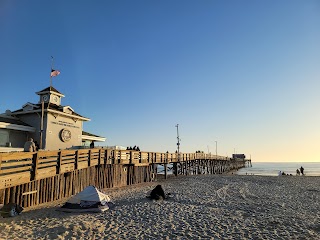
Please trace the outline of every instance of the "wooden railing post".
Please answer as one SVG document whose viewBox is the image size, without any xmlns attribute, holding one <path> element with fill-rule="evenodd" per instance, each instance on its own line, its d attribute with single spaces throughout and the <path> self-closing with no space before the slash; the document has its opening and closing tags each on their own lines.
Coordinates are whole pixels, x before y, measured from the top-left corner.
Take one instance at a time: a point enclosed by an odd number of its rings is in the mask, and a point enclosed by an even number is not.
<svg viewBox="0 0 320 240">
<path fill-rule="evenodd" d="M 36 180 L 38 167 L 38 153 L 37 151 L 34 155 L 33 153 L 33 159 L 32 163 L 33 161 L 32 168 L 31 177 L 30 181 Z M 1 166 L 1 162 L 0 164 Z"/>
<path fill-rule="evenodd" d="M 58 158 L 57 167 L 56 174 L 60 174 L 61 170 L 62 156 L 62 152 L 61 149 L 58 153 Z"/>
<path fill-rule="evenodd" d="M 129 151 L 129 163 L 132 164 L 133 155 L 133 151 Z M 141 162 L 140 160 L 139 162 Z"/>
<path fill-rule="evenodd" d="M 91 166 L 91 150 L 90 148 L 88 155 L 89 153 L 88 158 L 88 166 Z"/>
<path fill-rule="evenodd" d="M 99 149 L 98 161 L 98 165 L 101 165 L 101 156 L 102 154 L 101 153 L 102 149 Z"/>
<path fill-rule="evenodd" d="M 79 150 L 76 150 L 75 161 L 75 168 L 74 166 L 75 170 L 78 169 L 78 165 L 79 155 Z"/>
<path fill-rule="evenodd" d="M 108 163 L 110 155 L 110 150 L 106 149 L 105 151 L 104 164 L 106 165 Z"/>
</svg>

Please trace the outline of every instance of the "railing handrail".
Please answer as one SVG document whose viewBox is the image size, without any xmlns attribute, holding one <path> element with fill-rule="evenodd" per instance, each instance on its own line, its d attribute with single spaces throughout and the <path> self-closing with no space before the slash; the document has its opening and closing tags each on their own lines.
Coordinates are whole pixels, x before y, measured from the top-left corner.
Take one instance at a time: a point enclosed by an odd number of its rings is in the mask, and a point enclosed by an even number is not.
<svg viewBox="0 0 320 240">
<path fill-rule="evenodd" d="M 121 150 L 101 148 L 93 148 L 91 149 L 59 150 L 53 151 L 22 152 L 6 153 L 0 153 L 0 190 L 9 184 L 25 183 L 23 182 L 40 179 L 75 170 L 103 164 L 132 164 L 136 166 L 143 166 L 153 164 L 165 164 L 177 162 L 180 158 L 179 162 L 197 160 L 212 160 L 227 161 L 232 159 L 226 157 L 203 153 L 181 153 L 179 158 L 178 153 L 170 153 L 150 152 L 131 150 Z"/>
</svg>

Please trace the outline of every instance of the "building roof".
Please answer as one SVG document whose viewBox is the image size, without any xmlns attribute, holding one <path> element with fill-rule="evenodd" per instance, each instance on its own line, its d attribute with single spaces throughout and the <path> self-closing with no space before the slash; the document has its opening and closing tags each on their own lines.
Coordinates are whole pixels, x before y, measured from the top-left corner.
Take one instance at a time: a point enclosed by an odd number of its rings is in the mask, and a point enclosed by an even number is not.
<svg viewBox="0 0 320 240">
<path fill-rule="evenodd" d="M 100 136 L 93 134 L 90 133 L 85 131 L 82 131 L 82 134 L 85 135 L 97 137 L 101 137 Z"/>
<path fill-rule="evenodd" d="M 56 89 L 52 86 L 51 86 L 49 87 L 48 87 L 38 92 L 37 93 L 37 94 L 42 93 L 50 92 L 54 92 L 62 95 L 62 93 L 61 93 Z"/>
<path fill-rule="evenodd" d="M 34 108 L 32 111 L 24 111 L 23 109 L 19 109 L 11 112 L 13 114 L 11 115 L 20 114 L 28 114 L 29 112 L 40 111 L 41 111 L 41 103 L 37 104 L 33 104 Z M 67 106 L 63 106 L 54 104 L 44 103 L 44 110 L 52 110 L 57 111 L 63 113 L 63 108 Z M 75 112 L 71 112 L 73 113 L 69 113 L 67 114 L 73 116 L 90 120 L 90 119 L 87 118 Z"/>
<path fill-rule="evenodd" d="M 82 132 L 82 140 L 85 140 L 98 141 L 104 142 L 106 139 L 107 138 L 103 137 L 93 134 L 83 131 Z"/>
<path fill-rule="evenodd" d="M 4 114 L 0 114 L 0 129 L 8 129 L 24 131 L 31 132 L 35 132 L 35 128 L 21 121 L 20 120 L 10 116 L 5 116 Z"/>
<path fill-rule="evenodd" d="M 4 117 L 0 115 L 0 122 L 3 122 L 13 124 L 27 126 L 31 127 L 31 126 L 23 122 L 18 119 L 17 119 L 10 117 Z"/>
</svg>

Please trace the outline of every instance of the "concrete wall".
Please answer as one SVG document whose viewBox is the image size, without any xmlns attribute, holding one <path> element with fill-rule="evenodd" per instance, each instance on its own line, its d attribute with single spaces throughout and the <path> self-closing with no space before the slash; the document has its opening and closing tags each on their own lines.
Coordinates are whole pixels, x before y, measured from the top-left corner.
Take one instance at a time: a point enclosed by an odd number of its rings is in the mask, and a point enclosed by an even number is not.
<svg viewBox="0 0 320 240">
<path fill-rule="evenodd" d="M 60 115 L 56 117 L 49 113 L 47 117 L 48 117 L 48 121 L 45 127 L 44 135 L 43 138 L 47 140 L 44 145 L 45 150 L 54 150 L 70 148 L 77 146 L 82 146 L 82 129 L 83 123 L 81 120 L 77 119 L 74 120 L 68 117 Z M 67 141 L 63 141 L 61 138 L 61 131 L 64 129 L 71 131 L 71 139 Z"/>
<path fill-rule="evenodd" d="M 27 140 L 28 136 L 28 132 L 20 131 L 9 129 L 0 129 L 1 140 L 0 141 L 0 147 L 4 147 L 21 148 L 25 145 L 24 144 Z M 11 146 L 10 146 L 6 144 L 11 143 Z"/>
<path fill-rule="evenodd" d="M 22 148 L 24 147 L 24 143 L 27 141 L 29 133 L 27 132 L 18 131 L 14 130 L 10 130 L 9 135 L 9 140 L 11 143 L 11 147 L 16 148 Z"/>
<path fill-rule="evenodd" d="M 29 138 L 31 137 L 40 144 L 40 129 L 41 119 L 41 115 L 36 113 L 30 113 L 32 114 L 20 115 L 18 116 L 21 120 L 22 121 L 26 123 L 35 128 L 35 132 L 29 132 L 27 138 Z M 47 119 L 44 119 L 44 123 L 45 121 Z"/>
<path fill-rule="evenodd" d="M 76 119 L 74 120 L 68 117 L 59 115 L 59 116 L 49 113 L 44 113 L 43 126 L 43 142 L 42 147 L 46 150 L 56 150 L 70 148 L 82 145 L 82 133 L 83 121 Z M 19 117 L 22 121 L 28 124 L 37 130 L 33 133 L 27 133 L 23 136 L 19 136 L 16 140 L 12 140 L 12 147 L 14 141 L 16 146 L 23 147 L 24 144 L 27 138 L 31 137 L 40 144 L 40 135 L 41 115 L 36 113 L 30 113 L 32 114 L 20 115 Z M 64 129 L 71 131 L 71 139 L 68 141 L 62 141 L 61 136 L 61 131 Z M 19 140 L 22 143 L 18 143 Z M 15 136 L 17 136 L 15 132 Z"/>
<path fill-rule="evenodd" d="M 5 147 L 6 145 L 9 140 L 9 130 L 7 129 L 0 129 L 0 147 Z"/>
</svg>

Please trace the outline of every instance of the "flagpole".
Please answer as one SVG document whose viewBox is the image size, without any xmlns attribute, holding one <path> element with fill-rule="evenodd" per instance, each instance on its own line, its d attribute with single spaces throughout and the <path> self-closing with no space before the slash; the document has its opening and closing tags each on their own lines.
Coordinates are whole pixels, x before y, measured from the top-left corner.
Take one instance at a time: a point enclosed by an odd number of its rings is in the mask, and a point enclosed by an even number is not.
<svg viewBox="0 0 320 240">
<path fill-rule="evenodd" d="M 52 55 L 51 58 L 52 60 L 51 65 L 50 78 L 50 88 L 52 85 L 52 77 L 51 73 L 53 69 L 54 59 Z"/>
<path fill-rule="evenodd" d="M 43 130 L 44 114 L 44 101 L 42 98 L 41 107 L 41 121 L 40 125 L 41 123 L 40 128 L 40 149 L 42 149 L 43 145 Z"/>
</svg>

